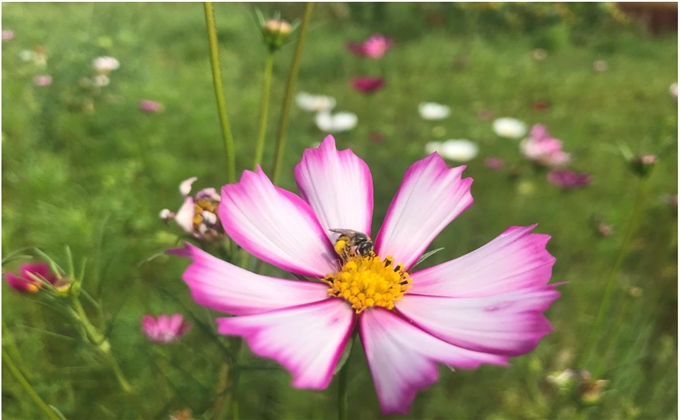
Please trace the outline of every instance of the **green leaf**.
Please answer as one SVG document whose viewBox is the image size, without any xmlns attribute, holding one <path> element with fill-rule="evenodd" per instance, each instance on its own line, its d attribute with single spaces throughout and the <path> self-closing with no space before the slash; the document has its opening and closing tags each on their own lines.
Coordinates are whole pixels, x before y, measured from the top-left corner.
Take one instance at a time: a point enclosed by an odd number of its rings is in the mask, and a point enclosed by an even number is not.
<svg viewBox="0 0 680 420">
<path fill-rule="evenodd" d="M 428 258 L 436 253 L 445 249 L 444 247 L 441 247 L 428 252 L 421 256 L 414 266 L 411 269 L 411 270 L 417 266 Z"/>
<path fill-rule="evenodd" d="M 56 415 L 62 420 L 67 420 L 65 416 L 54 406 L 53 405 L 49 405 L 49 408 L 53 410 Z"/>
</svg>

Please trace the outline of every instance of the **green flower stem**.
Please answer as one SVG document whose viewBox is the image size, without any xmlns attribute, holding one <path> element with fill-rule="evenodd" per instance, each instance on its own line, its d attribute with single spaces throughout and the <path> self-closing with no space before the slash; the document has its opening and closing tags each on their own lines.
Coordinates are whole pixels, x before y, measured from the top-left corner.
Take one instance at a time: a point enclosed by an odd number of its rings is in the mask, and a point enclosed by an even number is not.
<svg viewBox="0 0 680 420">
<path fill-rule="evenodd" d="M 239 416 L 238 411 L 238 403 L 236 399 L 236 393 L 238 382 L 238 375 L 236 372 L 237 363 L 241 353 L 243 339 L 236 339 L 233 344 L 232 351 L 233 357 L 222 364 L 219 374 L 217 392 L 218 396 L 213 407 L 213 414 L 212 419 L 215 420 L 222 418 L 222 413 L 226 411 L 231 413 L 232 420 L 238 420 Z"/>
<path fill-rule="evenodd" d="M 354 349 L 358 330 L 355 329 L 349 344 L 351 346 L 344 364 L 341 368 L 338 374 L 338 420 L 347 420 L 348 418 L 347 410 L 348 404 L 348 392 L 347 384 L 348 386 L 349 369 L 351 354 Z"/>
<path fill-rule="evenodd" d="M 285 146 L 285 134 L 287 127 L 294 88 L 298 73 L 306 34 L 309 24 L 314 4 L 313 2 L 307 2 L 301 26 L 286 87 L 277 136 L 275 154 L 272 170 L 272 181 L 275 186 L 278 183 Z"/>
<path fill-rule="evenodd" d="M 255 158 L 253 167 L 255 171 L 260 163 L 261 163 L 264 151 L 264 146 L 267 128 L 268 113 L 272 80 L 274 57 L 274 51 L 269 51 L 266 58 L 263 78 L 262 93 L 259 117 L 259 123 L 256 143 Z"/>
<path fill-rule="evenodd" d="M 11 373 L 24 389 L 26 392 L 45 414 L 50 420 L 59 420 L 59 418 L 51 408 L 44 402 L 17 367 L 7 351 L 2 351 L 2 358 Z"/>
<path fill-rule="evenodd" d="M 610 305 L 615 284 L 615 280 L 620 269 L 622 263 L 625 258 L 628 247 L 634 233 L 636 224 L 642 209 L 644 200 L 645 178 L 638 180 L 637 192 L 634 205 L 634 209 L 630 219 L 615 263 L 607 279 L 604 294 L 598 312 L 596 319 L 591 329 L 584 348 L 577 363 L 579 367 L 584 368 L 584 364 L 588 359 L 594 347 L 603 322 Z"/>
<path fill-rule="evenodd" d="M 227 163 L 227 183 L 236 183 L 235 157 L 234 144 L 227 113 L 219 54 L 219 47 L 217 37 L 217 30 L 214 10 L 212 2 L 205 2 L 204 7 L 208 39 L 210 57 L 213 79 L 218 111 L 225 147 Z"/>
<path fill-rule="evenodd" d="M 133 390 L 132 387 L 122 371 L 117 361 L 111 352 L 111 347 L 108 339 L 93 326 L 89 320 L 77 296 L 73 295 L 72 298 L 72 305 L 78 319 L 85 331 L 89 340 L 94 344 L 95 344 L 105 360 L 113 371 L 122 390 L 127 394 L 131 394 Z"/>
</svg>

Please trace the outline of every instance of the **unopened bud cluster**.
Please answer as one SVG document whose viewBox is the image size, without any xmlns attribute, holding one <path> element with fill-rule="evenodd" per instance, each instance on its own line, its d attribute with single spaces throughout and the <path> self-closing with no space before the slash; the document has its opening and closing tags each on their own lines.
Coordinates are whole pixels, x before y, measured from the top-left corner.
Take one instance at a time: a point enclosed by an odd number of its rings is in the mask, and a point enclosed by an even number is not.
<svg viewBox="0 0 680 420">
<path fill-rule="evenodd" d="M 288 40 L 293 30 L 291 24 L 284 20 L 280 19 L 269 19 L 263 23 L 262 28 L 263 39 L 266 45 L 272 52 L 277 50 L 283 46 Z"/>
</svg>

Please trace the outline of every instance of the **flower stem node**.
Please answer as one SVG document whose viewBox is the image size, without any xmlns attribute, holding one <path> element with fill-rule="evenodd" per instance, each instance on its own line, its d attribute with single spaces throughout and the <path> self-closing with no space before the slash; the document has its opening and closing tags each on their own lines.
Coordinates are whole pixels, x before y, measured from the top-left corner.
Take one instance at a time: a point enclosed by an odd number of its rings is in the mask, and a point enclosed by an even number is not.
<svg viewBox="0 0 680 420">
<path fill-rule="evenodd" d="M 357 314 L 369 307 L 380 306 L 390 310 L 394 308 L 394 303 L 402 298 L 405 292 L 411 288 L 412 281 L 409 275 L 404 269 L 403 264 L 394 265 L 394 259 L 389 255 L 383 260 L 372 252 L 367 256 L 358 255 L 349 257 L 338 271 L 323 278 L 331 286 L 328 290 L 329 296 L 343 298 L 348 301 Z"/>
</svg>

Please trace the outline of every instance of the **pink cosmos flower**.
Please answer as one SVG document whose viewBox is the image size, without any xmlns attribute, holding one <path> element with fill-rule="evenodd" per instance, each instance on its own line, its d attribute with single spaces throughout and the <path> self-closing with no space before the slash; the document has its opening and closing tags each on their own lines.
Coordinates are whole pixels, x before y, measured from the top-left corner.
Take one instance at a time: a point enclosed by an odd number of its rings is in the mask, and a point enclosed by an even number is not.
<svg viewBox="0 0 680 420">
<path fill-rule="evenodd" d="M 141 325 L 144 333 L 151 341 L 167 344 L 177 340 L 190 330 L 191 326 L 189 322 L 185 321 L 182 314 L 177 313 L 173 315 L 166 315 L 162 314 L 155 318 L 151 315 L 147 315 L 143 316 Z"/>
<path fill-rule="evenodd" d="M 4 41 L 8 41 L 14 39 L 15 35 L 13 31 L 11 30 L 2 30 L 2 40 Z"/>
<path fill-rule="evenodd" d="M 473 179 L 461 177 L 465 166 L 450 168 L 436 152 L 410 166 L 371 248 L 354 246 L 346 232 L 339 236 L 333 229 L 350 229 L 370 236 L 373 207 L 373 180 L 367 164 L 350 150 L 337 151 L 334 138 L 328 135 L 319 147 L 306 150 L 294 173 L 300 196 L 274 185 L 260 168 L 255 172 L 245 170 L 239 182 L 223 186 L 219 213 L 226 233 L 247 252 L 294 275 L 309 277 L 311 281 L 289 280 L 255 274 L 217 258 L 192 245 L 168 252 L 193 260 L 183 276 L 197 304 L 236 316 L 216 319 L 219 334 L 242 336 L 256 355 L 276 360 L 293 374 L 292 387 L 324 390 L 329 384 L 341 354 L 356 327 L 360 336 L 383 412 L 406 414 L 418 390 L 438 381 L 438 362 L 461 369 L 475 369 L 481 364 L 507 365 L 509 358 L 530 352 L 552 328 L 542 313 L 560 295 L 549 282 L 555 260 L 545 248 L 550 236 L 530 233 L 535 226 L 509 228 L 486 245 L 466 255 L 431 268 L 412 270 L 416 263 L 439 232 L 474 202 L 469 190 Z"/>
<path fill-rule="evenodd" d="M 200 191 L 195 196 L 189 196 L 193 184 L 197 179 L 195 176 L 181 182 L 179 189 L 181 194 L 185 197 L 185 201 L 176 214 L 168 209 L 161 210 L 159 217 L 166 223 L 173 218 L 179 226 L 187 233 L 200 240 L 211 241 L 220 239 L 224 234 L 217 215 L 217 208 L 221 199 L 214 188 L 207 188 Z"/>
<path fill-rule="evenodd" d="M 34 78 L 34 85 L 41 87 L 45 87 L 51 85 L 53 80 L 51 76 L 47 75 L 39 75 Z"/>
<path fill-rule="evenodd" d="M 571 158 L 570 154 L 562 150 L 562 143 L 560 140 L 550 137 L 546 127 L 540 124 L 532 126 L 529 137 L 524 140 L 520 143 L 520 150 L 527 159 L 538 164 L 551 167 L 563 165 L 569 162 Z"/>
<path fill-rule="evenodd" d="M 498 170 L 502 169 L 505 165 L 505 163 L 501 158 L 495 157 L 489 157 L 485 159 L 484 164 L 487 168 L 494 170 Z"/>
<path fill-rule="evenodd" d="M 139 104 L 139 109 L 144 112 L 147 113 L 156 113 L 162 111 L 163 107 L 160 103 L 150 100 L 142 100 Z"/>
<path fill-rule="evenodd" d="M 549 182 L 563 189 L 576 189 L 584 187 L 591 183 L 591 176 L 586 173 L 579 173 L 569 170 L 553 170 L 548 173 L 547 177 Z"/>
<path fill-rule="evenodd" d="M 353 88 L 363 93 L 369 94 L 374 93 L 383 88 L 385 82 L 382 77 L 357 77 L 350 80 L 350 82 Z"/>
<path fill-rule="evenodd" d="M 26 263 L 21 265 L 18 273 L 6 272 L 5 277 L 7 282 L 10 287 L 20 292 L 27 293 L 37 293 L 42 286 L 41 282 L 33 278 L 33 276 L 40 278 L 53 285 L 57 283 L 58 277 L 53 274 L 48 264 L 44 262 L 38 262 L 34 263 Z"/>
<path fill-rule="evenodd" d="M 383 57 L 386 52 L 392 47 L 392 40 L 380 34 L 377 34 L 372 36 L 362 43 L 353 42 L 347 43 L 347 48 L 356 55 L 377 59 Z"/>
</svg>

